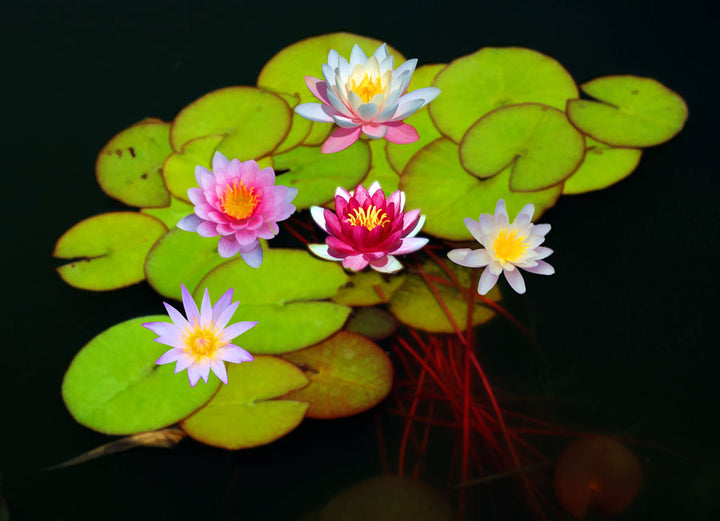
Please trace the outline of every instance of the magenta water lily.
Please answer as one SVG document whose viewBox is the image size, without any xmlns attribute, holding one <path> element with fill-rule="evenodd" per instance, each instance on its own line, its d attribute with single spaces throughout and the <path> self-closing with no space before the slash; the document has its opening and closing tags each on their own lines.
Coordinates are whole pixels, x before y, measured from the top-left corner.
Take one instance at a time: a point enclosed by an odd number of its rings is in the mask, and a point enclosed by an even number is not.
<svg viewBox="0 0 720 521">
<path fill-rule="evenodd" d="M 510 224 L 504 201 L 500 199 L 496 205 L 495 214 L 482 213 L 477 221 L 465 217 L 464 222 L 471 234 L 484 248 L 473 250 L 467 248 L 450 250 L 447 255 L 451 260 L 460 265 L 473 268 L 486 267 L 479 280 L 478 293 L 484 295 L 495 285 L 500 274 L 504 273 L 505 277 L 512 288 L 517 292 L 523 294 L 526 290 L 525 282 L 518 268 L 535 274 L 550 275 L 554 273 L 554 267 L 542 260 L 553 253 L 552 249 L 541 246 L 551 228 L 549 224 L 531 224 L 534 208 L 534 204 L 528 204 L 519 212 L 514 221 Z"/>
<path fill-rule="evenodd" d="M 159 335 L 155 341 L 172 347 L 155 362 L 160 365 L 176 362 L 175 373 L 187 369 L 190 385 L 194 387 L 201 377 L 206 384 L 211 370 L 224 384 L 229 383 L 224 362 L 239 363 L 253 361 L 253 356 L 246 350 L 231 343 L 233 339 L 255 326 L 258 322 L 248 321 L 227 325 L 239 305 L 239 301 L 232 303 L 233 289 L 229 290 L 219 298 L 213 307 L 206 289 L 199 309 L 187 289 L 182 284 L 182 299 L 186 317 L 169 304 L 164 303 L 172 322 L 145 322 L 143 326 Z"/>
<path fill-rule="evenodd" d="M 215 152 L 211 172 L 200 166 L 196 166 L 196 177 L 199 187 L 188 189 L 188 197 L 195 206 L 194 213 L 182 219 L 177 225 L 181 229 L 197 233 L 204 237 L 221 236 L 218 246 L 218 252 L 223 257 L 231 257 L 239 253 L 247 264 L 255 268 L 261 266 L 263 255 L 259 239 L 271 239 L 279 232 L 278 221 L 283 221 L 295 212 L 295 207 L 291 202 L 297 194 L 297 188 L 275 185 L 275 172 L 270 166 L 261 170 L 254 160 L 242 162 L 236 159 L 229 161 L 221 152 Z"/>
<path fill-rule="evenodd" d="M 309 244 L 310 251 L 327 260 L 341 261 L 344 267 L 354 271 L 360 271 L 369 264 L 376 271 L 390 273 L 400 270 L 402 265 L 395 256 L 409 253 L 419 250 L 427 244 L 428 239 L 415 237 L 422 227 L 425 219 L 418 208 L 404 213 L 405 195 L 401 190 L 393 192 L 387 199 L 378 182 L 374 182 L 368 189 L 359 184 L 352 194 L 339 186 L 335 192 L 335 211 L 318 207 L 311 207 L 311 215 L 318 225 L 329 234 L 324 244 Z"/>
<path fill-rule="evenodd" d="M 402 144 L 416 142 L 419 138 L 417 131 L 403 120 L 441 94 L 437 87 L 425 87 L 405 94 L 418 60 L 410 59 L 394 70 L 394 57 L 388 54 L 387 45 L 383 43 L 369 58 L 357 44 L 352 49 L 349 61 L 334 50 L 330 50 L 327 63 L 322 65 L 323 80 L 309 76 L 304 77 L 308 88 L 322 103 L 308 103 L 299 105 L 295 110 L 301 116 L 312 121 L 338 124 L 338 127 L 322 146 L 322 152 L 328 153 L 342 150 L 350 146 L 363 134 L 371 139 L 386 139 L 391 142 Z"/>
</svg>

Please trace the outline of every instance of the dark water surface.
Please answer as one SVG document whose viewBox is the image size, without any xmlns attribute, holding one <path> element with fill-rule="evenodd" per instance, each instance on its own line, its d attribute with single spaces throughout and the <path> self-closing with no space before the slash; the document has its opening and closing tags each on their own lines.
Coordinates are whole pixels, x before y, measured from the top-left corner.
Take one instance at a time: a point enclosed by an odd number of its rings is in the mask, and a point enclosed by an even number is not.
<svg viewBox="0 0 720 521">
<path fill-rule="evenodd" d="M 161 298 L 145 284 L 107 293 L 82 292 L 65 285 L 52 269 L 58 264 L 50 256 L 56 239 L 74 223 L 95 214 L 124 208 L 101 193 L 92 172 L 98 151 L 116 133 L 148 115 L 170 121 L 183 106 L 205 93 L 226 85 L 254 83 L 263 64 L 284 47 L 306 36 L 345 30 L 385 40 L 422 64 L 446 62 L 485 46 L 527 46 L 558 59 L 579 83 L 605 74 L 628 73 L 657 78 L 685 98 L 691 113 L 685 130 L 667 144 L 646 151 L 636 172 L 622 183 L 593 194 L 562 198 L 541 220 L 554 226 L 547 242 L 556 252 L 550 259 L 558 273 L 552 277 L 528 277 L 527 296 L 508 295 L 506 305 L 526 323 L 534 324 L 546 361 L 541 364 L 524 338 L 500 319 L 480 330 L 481 357 L 491 379 L 526 396 L 527 403 L 572 429 L 627 436 L 683 454 L 681 458 L 643 445 L 633 446 L 643 465 L 644 481 L 639 497 L 617 520 L 711 519 L 720 491 L 720 476 L 716 427 L 718 354 L 715 281 L 718 239 L 717 97 L 711 76 L 717 65 L 718 8 L 709 2 L 479 2 L 469 11 L 463 3 L 418 1 L 411 4 L 364 2 L 298 2 L 291 7 L 250 2 L 34 2 L 12 7 L 6 16 L 4 84 L 11 89 L 4 106 L 5 182 L 3 243 L 6 261 L 2 305 L 4 340 L 0 345 L 0 472 L 10 520 L 126 520 L 131 519 L 294 520 L 317 508 L 347 486 L 381 473 L 374 412 L 338 421 L 306 421 L 290 435 L 269 446 L 233 453 L 186 441 L 173 451 L 141 449 L 52 473 L 39 470 L 109 441 L 72 421 L 60 398 L 60 383 L 71 358 L 91 337 L 124 319 L 161 312 Z M 530 519 L 511 486 L 476 489 L 478 508 L 473 519 Z M 396 464 L 399 421 L 382 412 L 391 467 Z M 432 468 L 442 468 L 451 455 L 431 452 Z M 425 478 L 443 487 L 446 478 L 439 472 Z"/>
</svg>

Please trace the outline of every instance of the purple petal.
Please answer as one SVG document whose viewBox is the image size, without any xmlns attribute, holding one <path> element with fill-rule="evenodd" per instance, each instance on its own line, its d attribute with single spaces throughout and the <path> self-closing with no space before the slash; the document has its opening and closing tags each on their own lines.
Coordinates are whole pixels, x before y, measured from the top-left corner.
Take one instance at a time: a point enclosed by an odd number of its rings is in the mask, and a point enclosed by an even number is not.
<svg viewBox="0 0 720 521">
<path fill-rule="evenodd" d="M 531 203 L 527 203 L 523 208 L 518 214 L 513 222 L 517 226 L 522 226 L 528 224 L 532 219 L 534 212 L 534 205 Z"/>
<path fill-rule="evenodd" d="M 228 344 L 218 349 L 217 354 L 217 358 L 233 363 L 249 362 L 254 360 L 254 357 L 249 352 L 242 348 L 233 344 Z"/>
<path fill-rule="evenodd" d="M 164 302 L 164 305 L 167 311 L 169 316 L 175 325 L 182 327 L 184 327 L 188 325 L 186 318 L 177 310 L 169 304 Z"/>
<path fill-rule="evenodd" d="M 185 231 L 192 232 L 196 232 L 199 225 L 204 221 L 194 214 L 190 214 L 179 221 L 176 226 L 181 229 Z"/>
<path fill-rule="evenodd" d="M 246 321 L 233 324 L 223 329 L 222 338 L 224 342 L 229 342 L 240 335 L 257 325 L 258 321 Z"/>
<path fill-rule="evenodd" d="M 212 370 L 217 377 L 225 384 L 229 383 L 228 382 L 227 372 L 224 363 L 221 361 L 213 361 L 211 366 Z"/>
<path fill-rule="evenodd" d="M 227 324 L 234 314 L 240 304 L 240 300 L 225 307 L 215 320 L 215 326 L 219 329 L 223 329 Z"/>
<path fill-rule="evenodd" d="M 250 267 L 257 268 L 261 266 L 263 259 L 263 252 L 262 248 L 259 244 L 252 250 L 248 252 L 239 252 L 242 258 Z"/>
<path fill-rule="evenodd" d="M 161 357 L 156 360 L 156 364 L 162 365 L 178 361 L 184 354 L 184 350 L 177 348 L 172 348 L 164 353 Z"/>
<path fill-rule="evenodd" d="M 183 305 L 185 310 L 188 322 L 194 324 L 199 318 L 199 312 L 196 303 L 187 289 L 182 283 L 181 285 L 181 289 Z"/>
<path fill-rule="evenodd" d="M 201 376 L 201 369 L 196 365 L 195 364 L 188 366 L 187 371 L 188 377 L 191 387 L 195 386 L 199 380 Z"/>
<path fill-rule="evenodd" d="M 212 319 L 215 321 L 231 303 L 234 289 L 230 288 L 218 299 L 213 307 L 213 315 Z"/>
<path fill-rule="evenodd" d="M 173 332 L 177 326 L 171 323 L 165 322 L 148 322 L 141 325 L 154 333 L 158 335 L 167 335 Z"/>
</svg>

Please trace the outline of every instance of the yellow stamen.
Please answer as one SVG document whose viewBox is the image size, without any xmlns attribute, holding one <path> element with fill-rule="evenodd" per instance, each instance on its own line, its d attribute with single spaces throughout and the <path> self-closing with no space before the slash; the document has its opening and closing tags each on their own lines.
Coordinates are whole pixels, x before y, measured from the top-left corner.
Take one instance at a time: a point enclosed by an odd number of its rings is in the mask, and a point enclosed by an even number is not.
<svg viewBox="0 0 720 521">
<path fill-rule="evenodd" d="M 225 344 L 220 343 L 221 337 L 219 333 L 211 322 L 210 326 L 202 327 L 198 324 L 196 319 L 194 325 L 186 328 L 183 337 L 183 342 L 185 346 L 185 351 L 197 361 L 200 361 L 206 358 L 214 358 L 216 352 L 218 348 Z"/>
<path fill-rule="evenodd" d="M 359 208 L 354 209 L 351 215 L 348 215 L 346 221 L 353 226 L 363 226 L 370 231 L 379 226 L 382 226 L 390 222 L 386 213 L 375 206 L 371 205 L 367 209 Z"/>
<path fill-rule="evenodd" d="M 368 102 L 377 94 L 383 92 L 381 77 L 379 76 L 373 79 L 366 73 L 362 81 L 358 85 L 354 79 L 350 79 L 350 90 L 359 96 L 364 103 Z"/>
<path fill-rule="evenodd" d="M 504 228 L 496 236 L 493 243 L 493 248 L 495 255 L 501 263 L 508 262 L 516 262 L 527 252 L 528 248 L 527 237 L 522 235 L 518 236 L 518 231 L 514 229 L 510 230 Z"/>
<path fill-rule="evenodd" d="M 219 199 L 220 207 L 224 213 L 230 217 L 237 219 L 244 219 L 250 216 L 258 205 L 259 201 L 258 197 L 255 193 L 255 188 L 249 188 L 241 181 L 235 179 L 232 184 L 227 185 L 223 194 Z"/>
</svg>

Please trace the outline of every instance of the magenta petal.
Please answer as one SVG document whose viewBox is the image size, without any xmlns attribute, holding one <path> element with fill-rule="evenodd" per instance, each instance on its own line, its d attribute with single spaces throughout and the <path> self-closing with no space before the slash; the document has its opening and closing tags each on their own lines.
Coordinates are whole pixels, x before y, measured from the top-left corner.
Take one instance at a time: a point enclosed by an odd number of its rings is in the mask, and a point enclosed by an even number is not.
<svg viewBox="0 0 720 521">
<path fill-rule="evenodd" d="M 342 263 L 344 267 L 354 271 L 360 271 L 366 267 L 369 262 L 364 259 L 362 254 L 347 256 Z"/>
<path fill-rule="evenodd" d="M 393 143 L 400 144 L 405 144 L 412 143 L 419 140 L 419 135 L 416 129 L 412 126 L 406 123 L 398 122 L 390 122 L 385 124 L 388 126 L 388 130 L 384 137 L 387 140 Z"/>
<path fill-rule="evenodd" d="M 352 128 L 338 128 L 323 144 L 321 150 L 324 153 L 334 153 L 346 149 L 358 140 L 362 132 L 362 127 L 358 127 Z"/>
<path fill-rule="evenodd" d="M 327 84 L 323 81 L 321 79 L 309 76 L 305 76 L 305 82 L 308 88 L 313 95 L 320 100 L 326 104 L 330 104 L 327 94 Z"/>
</svg>

